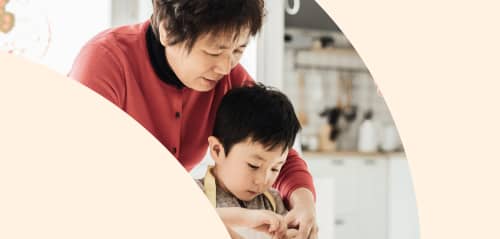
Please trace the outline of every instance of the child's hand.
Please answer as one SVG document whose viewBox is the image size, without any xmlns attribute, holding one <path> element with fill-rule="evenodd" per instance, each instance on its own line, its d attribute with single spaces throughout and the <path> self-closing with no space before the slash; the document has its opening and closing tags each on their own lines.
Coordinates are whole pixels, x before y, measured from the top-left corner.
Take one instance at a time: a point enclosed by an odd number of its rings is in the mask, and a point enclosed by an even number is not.
<svg viewBox="0 0 500 239">
<path fill-rule="evenodd" d="M 286 233 L 286 237 L 287 239 L 291 239 L 296 238 L 299 233 L 300 232 L 296 229 L 292 228 L 291 229 L 287 229 Z"/>
<path fill-rule="evenodd" d="M 246 226 L 253 229 L 267 233 L 273 236 L 273 239 L 278 239 L 285 238 L 287 229 L 287 226 L 283 217 L 280 215 L 268 210 L 248 210 L 247 212 L 248 214 L 246 218 Z"/>
</svg>

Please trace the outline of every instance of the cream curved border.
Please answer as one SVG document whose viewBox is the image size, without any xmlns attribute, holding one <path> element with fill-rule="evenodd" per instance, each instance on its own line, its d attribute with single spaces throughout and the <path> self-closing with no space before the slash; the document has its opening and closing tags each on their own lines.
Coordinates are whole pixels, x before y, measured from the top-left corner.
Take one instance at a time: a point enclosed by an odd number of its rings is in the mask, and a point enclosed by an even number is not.
<svg viewBox="0 0 500 239">
<path fill-rule="evenodd" d="M 419 214 L 421 239 L 440 238 L 499 238 L 498 221 L 500 194 L 498 188 L 499 176 L 498 172 L 500 155 L 498 151 L 498 142 L 500 115 L 498 111 L 500 76 L 498 66 L 500 51 L 500 33 L 498 29 L 500 3 L 493 1 L 467 2 L 447 1 L 343 1 L 317 0 L 340 27 L 362 58 L 380 87 L 400 133 L 411 169 Z"/>
<path fill-rule="evenodd" d="M 192 238 L 230 238 L 220 220 L 204 195 L 177 160 L 165 150 L 158 141 L 133 119 L 103 98 L 85 87 L 44 67 L 1 52 L 0 62 L 0 238 Z"/>
</svg>

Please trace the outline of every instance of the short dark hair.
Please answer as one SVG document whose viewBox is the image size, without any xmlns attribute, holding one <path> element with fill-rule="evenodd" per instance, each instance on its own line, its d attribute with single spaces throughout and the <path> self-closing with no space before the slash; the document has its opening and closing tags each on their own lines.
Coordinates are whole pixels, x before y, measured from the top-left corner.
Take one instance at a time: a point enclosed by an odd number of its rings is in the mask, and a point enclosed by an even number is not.
<svg viewBox="0 0 500 239">
<path fill-rule="evenodd" d="M 217 111 L 213 133 L 213 136 L 219 139 L 224 147 L 227 155 L 233 146 L 238 143 L 249 139 L 253 142 L 258 142 L 268 149 L 272 150 L 278 147 L 283 147 L 283 152 L 292 147 L 296 136 L 301 127 L 290 101 L 284 94 L 279 91 L 259 83 L 255 85 L 231 89 L 223 98 Z"/>
<path fill-rule="evenodd" d="M 264 0 L 153 0 L 153 14 L 151 18 L 151 24 L 155 35 L 159 38 L 158 27 L 162 20 L 166 20 L 167 23 L 165 27 L 169 38 L 168 45 L 174 45 L 178 43 L 186 43 L 186 47 L 191 50 L 194 44 L 199 37 L 208 33 L 214 34 L 225 33 L 235 34 L 236 39 L 239 35 L 240 31 L 244 29 L 249 29 L 251 36 L 255 36 L 261 28 L 265 13 L 264 6 Z"/>
</svg>

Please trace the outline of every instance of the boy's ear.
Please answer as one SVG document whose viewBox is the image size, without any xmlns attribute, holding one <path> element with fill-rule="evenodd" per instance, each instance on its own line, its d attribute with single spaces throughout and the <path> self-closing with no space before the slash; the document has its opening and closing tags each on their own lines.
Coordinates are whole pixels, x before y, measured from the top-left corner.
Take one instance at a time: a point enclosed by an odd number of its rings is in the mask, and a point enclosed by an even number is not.
<svg viewBox="0 0 500 239">
<path fill-rule="evenodd" d="M 210 153 L 213 160 L 216 162 L 220 160 L 222 160 L 226 157 L 224 148 L 222 144 L 217 138 L 213 136 L 209 136 L 208 138 L 209 148 Z"/>
</svg>

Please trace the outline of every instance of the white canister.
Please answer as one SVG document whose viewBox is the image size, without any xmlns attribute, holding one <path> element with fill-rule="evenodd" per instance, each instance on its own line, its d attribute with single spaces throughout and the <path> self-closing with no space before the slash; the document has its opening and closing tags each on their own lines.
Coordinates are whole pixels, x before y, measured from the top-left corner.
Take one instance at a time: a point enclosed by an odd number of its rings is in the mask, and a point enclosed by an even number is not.
<svg viewBox="0 0 500 239">
<path fill-rule="evenodd" d="M 363 152 L 371 153 L 372 152 L 376 152 L 378 148 L 377 137 L 377 130 L 375 125 L 372 119 L 372 114 L 370 111 L 365 113 L 364 119 L 360 126 L 359 130 L 358 145 L 358 151 Z"/>
<path fill-rule="evenodd" d="M 383 135 L 381 145 L 382 150 L 386 152 L 391 152 L 397 150 L 401 145 L 402 144 L 396 127 L 393 125 L 386 125 L 383 130 Z"/>
</svg>

